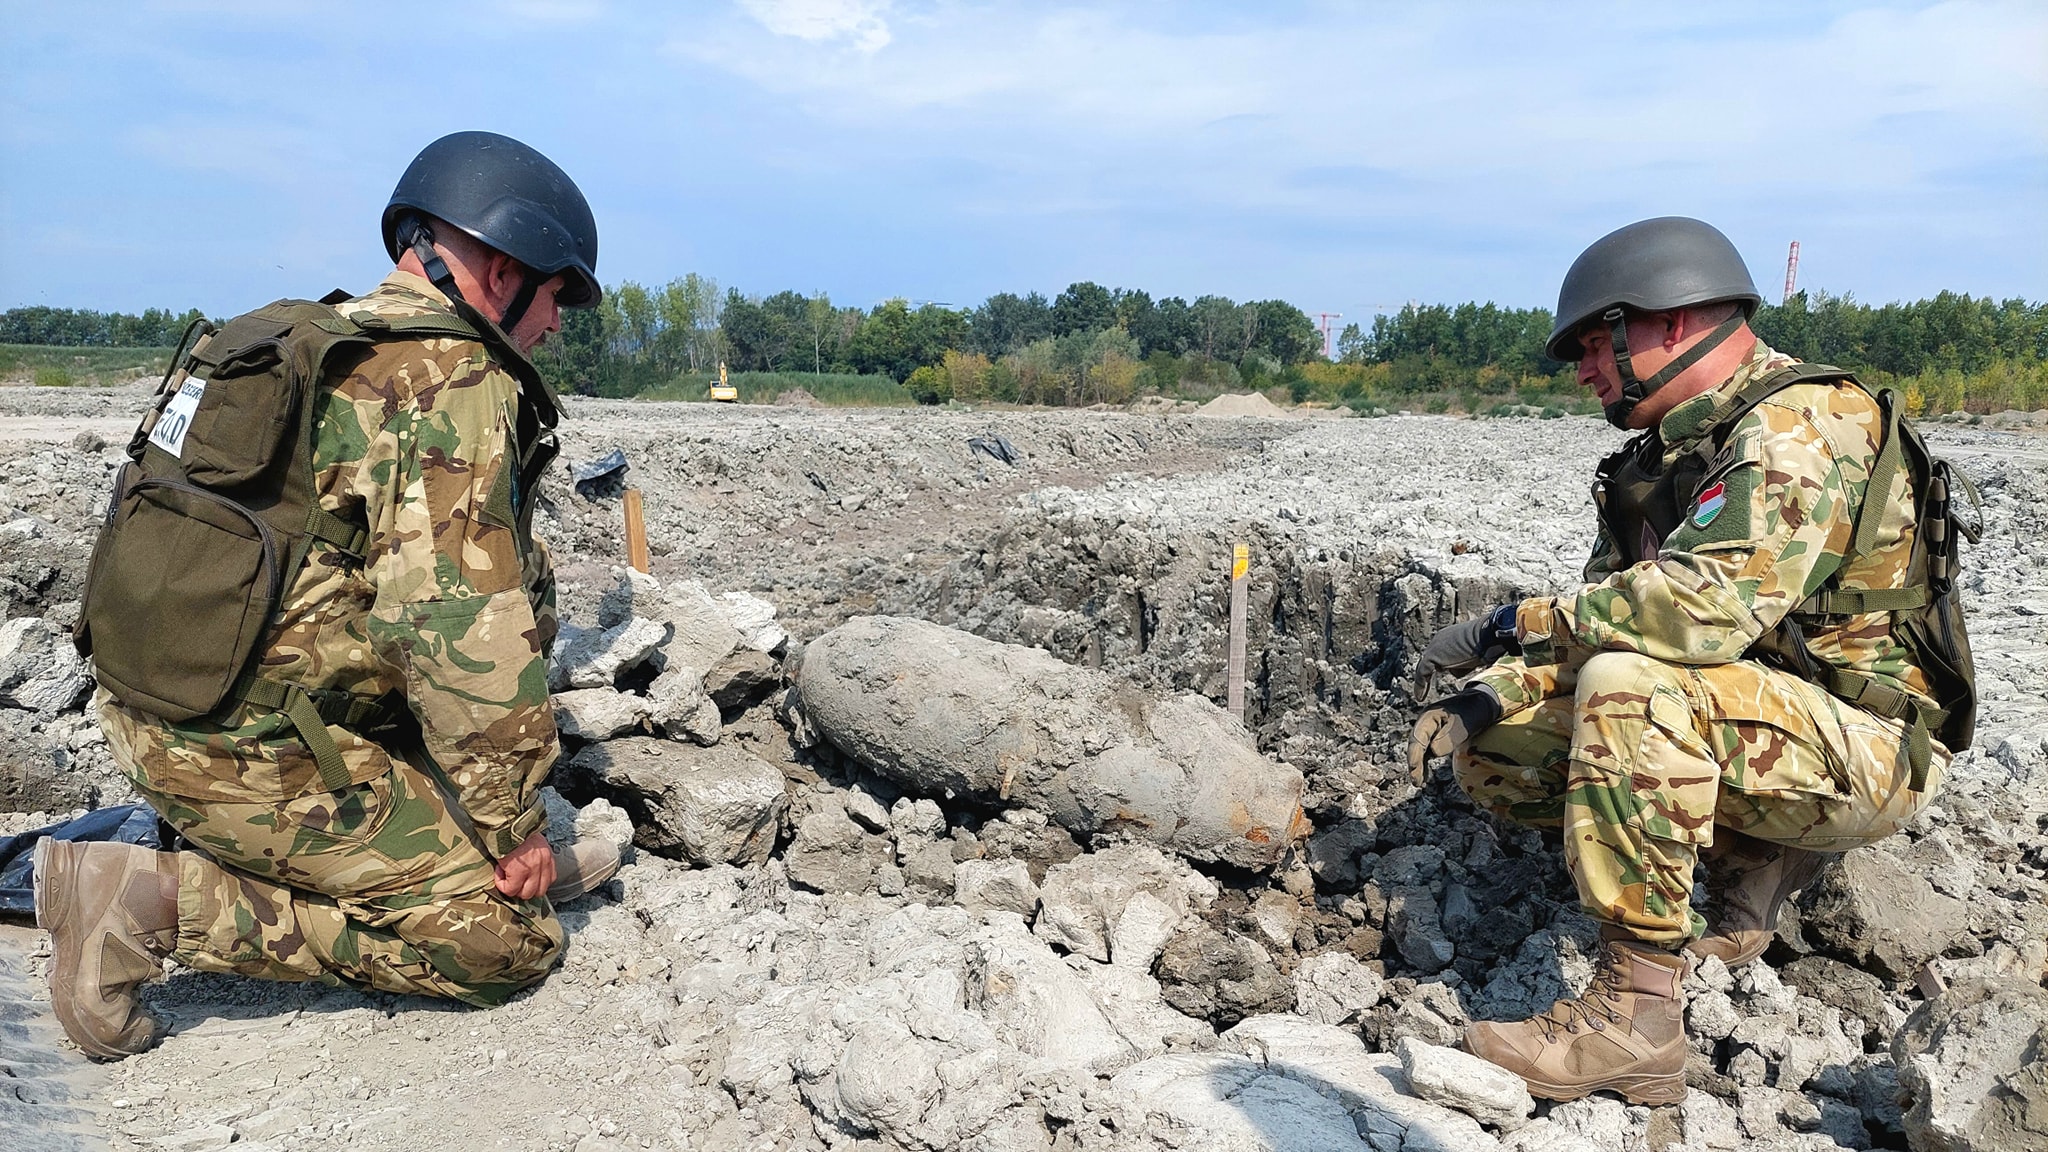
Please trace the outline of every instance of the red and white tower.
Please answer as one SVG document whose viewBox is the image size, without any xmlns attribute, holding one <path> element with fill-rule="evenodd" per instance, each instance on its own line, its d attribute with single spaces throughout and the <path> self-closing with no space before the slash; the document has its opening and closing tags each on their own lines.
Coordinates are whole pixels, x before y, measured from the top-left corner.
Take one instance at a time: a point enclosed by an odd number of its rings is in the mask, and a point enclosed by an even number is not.
<svg viewBox="0 0 2048 1152">
<path fill-rule="evenodd" d="M 1319 329 L 1324 339 L 1324 359 L 1335 360 L 1332 339 L 1332 320 L 1342 317 L 1342 314 L 1324 312 L 1319 314 Z"/>
<path fill-rule="evenodd" d="M 1795 292 L 1796 276 L 1799 262 L 1800 242 L 1794 239 L 1790 244 L 1786 269 L 1783 296 L 1781 300 L 1781 305 L 1788 303 L 1790 298 Z"/>
</svg>

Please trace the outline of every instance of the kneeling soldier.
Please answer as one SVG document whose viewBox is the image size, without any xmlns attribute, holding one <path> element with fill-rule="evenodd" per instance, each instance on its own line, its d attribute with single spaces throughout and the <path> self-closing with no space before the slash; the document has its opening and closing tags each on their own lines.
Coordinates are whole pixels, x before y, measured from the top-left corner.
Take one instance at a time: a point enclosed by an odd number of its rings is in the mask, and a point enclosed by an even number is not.
<svg viewBox="0 0 2048 1152">
<path fill-rule="evenodd" d="M 53 933 L 52 1004 L 67 1033 L 91 1056 L 117 1059 L 153 1044 L 156 1024 L 139 1007 L 137 987 L 169 957 L 198 970 L 428 995 L 492 1006 L 545 976 L 564 943 L 548 899 L 578 895 L 618 867 L 608 846 L 554 856 L 537 791 L 559 750 L 544 661 L 556 631 L 549 556 L 530 531 L 537 483 L 553 455 L 557 402 L 524 355 L 559 327 L 559 310 L 597 303 L 595 222 L 579 189 L 545 156 L 508 137 L 465 131 L 430 144 L 404 174 L 383 216 L 383 240 L 397 267 L 370 295 L 274 303 L 191 342 L 131 445 L 94 558 L 78 642 L 94 656 L 100 721 L 116 759 L 141 793 L 195 850 L 156 852 L 115 844 L 41 842 L 34 863 L 37 921 Z"/>
</svg>

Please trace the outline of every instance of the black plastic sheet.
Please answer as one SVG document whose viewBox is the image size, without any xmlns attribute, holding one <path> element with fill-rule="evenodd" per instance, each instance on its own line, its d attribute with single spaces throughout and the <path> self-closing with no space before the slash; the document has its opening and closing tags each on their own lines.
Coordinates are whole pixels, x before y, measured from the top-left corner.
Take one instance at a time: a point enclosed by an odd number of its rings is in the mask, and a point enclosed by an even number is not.
<svg viewBox="0 0 2048 1152">
<path fill-rule="evenodd" d="M 615 448 L 610 452 L 596 460 L 574 465 L 571 470 L 573 484 L 576 492 L 587 500 L 595 501 L 602 498 L 615 498 L 621 494 L 625 486 L 625 478 L 630 466 L 622 449 Z"/>
<path fill-rule="evenodd" d="M 967 441 L 971 456 L 974 452 L 983 453 L 991 458 L 1012 466 L 1017 464 L 1018 454 L 1012 444 L 1005 438 L 992 432 L 986 435 L 970 437 Z"/>
</svg>

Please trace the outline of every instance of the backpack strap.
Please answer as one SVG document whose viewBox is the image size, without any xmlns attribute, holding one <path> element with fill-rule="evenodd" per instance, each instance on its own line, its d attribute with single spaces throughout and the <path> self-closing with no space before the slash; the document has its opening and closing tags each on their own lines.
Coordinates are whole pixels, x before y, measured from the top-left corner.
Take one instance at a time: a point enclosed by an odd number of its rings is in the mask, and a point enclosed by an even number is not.
<svg viewBox="0 0 2048 1152">
<path fill-rule="evenodd" d="M 1708 420 L 1716 430 L 1733 427 L 1734 423 L 1771 396 L 1797 384 L 1846 382 L 1862 387 L 1851 372 L 1826 364 L 1797 363 L 1780 368 L 1751 381 L 1722 404 Z"/>
<path fill-rule="evenodd" d="M 334 725 L 362 733 L 390 726 L 400 718 L 406 707 L 387 698 L 367 698 L 343 691 L 305 688 L 299 685 L 253 675 L 243 675 L 229 693 L 229 701 L 285 714 L 316 761 L 322 783 L 331 792 L 350 785 L 350 773 L 328 726 Z"/>
<path fill-rule="evenodd" d="M 387 316 L 364 310 L 338 314 L 354 328 L 377 336 L 396 335 L 420 337 L 437 336 L 481 342 L 483 337 L 475 327 L 456 316 L 433 313 L 423 313 L 406 316 Z"/>
<path fill-rule="evenodd" d="M 368 543 L 370 533 L 366 524 L 359 524 L 326 511 L 315 504 L 309 512 L 305 533 L 361 560 Z"/>
<path fill-rule="evenodd" d="M 1771 372 L 1742 388 L 1711 418 L 1717 433 L 1722 433 L 1776 392 L 1803 383 L 1845 383 L 1864 391 L 1878 403 L 1883 425 L 1879 451 L 1872 464 L 1853 532 L 1848 556 L 1866 555 L 1876 547 L 1877 535 L 1891 503 L 1892 485 L 1905 466 L 1905 434 L 1895 396 L 1888 390 L 1872 391 L 1847 370 L 1820 364 L 1796 364 Z M 1914 694 L 1871 677 L 1811 658 L 1795 625 L 1805 676 L 1839 699 L 1862 710 L 1904 724 L 1911 791 L 1924 792 L 1931 763 L 1931 734 L 1945 723 L 1950 713 Z M 1902 588 L 1854 589 L 1825 586 L 1795 607 L 1789 616 L 1844 616 L 1880 612 L 1897 613 L 1919 611 L 1931 602 L 1935 591 L 1923 583 Z"/>
<path fill-rule="evenodd" d="M 1873 677 L 1831 666 L 1824 668 L 1822 685 L 1833 695 L 1862 710 L 1906 724 L 1907 750 L 1910 773 L 1909 788 L 1916 793 L 1924 792 L 1931 760 L 1930 734 L 1947 720 L 1949 713 L 1903 690 L 1880 682 Z"/>
<path fill-rule="evenodd" d="M 1914 611 L 1926 606 L 1931 600 L 1929 589 L 1923 586 L 1892 589 L 1856 589 L 1824 588 L 1796 606 L 1793 611 L 1801 615 L 1844 616 L 1880 612 Z"/>
</svg>

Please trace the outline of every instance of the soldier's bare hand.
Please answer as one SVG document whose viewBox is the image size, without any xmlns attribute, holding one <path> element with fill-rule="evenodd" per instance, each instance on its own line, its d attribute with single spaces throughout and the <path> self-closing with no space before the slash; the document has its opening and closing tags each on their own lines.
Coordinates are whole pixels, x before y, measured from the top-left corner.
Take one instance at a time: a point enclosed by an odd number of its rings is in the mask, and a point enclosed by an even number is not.
<svg viewBox="0 0 2048 1152">
<path fill-rule="evenodd" d="M 496 888 L 502 894 L 516 899 L 527 900 L 538 899 L 554 883 L 556 870 L 553 851 L 542 832 L 536 830 L 509 854 L 495 863 Z"/>
<path fill-rule="evenodd" d="M 1497 723 L 1503 714 L 1502 704 L 1490 688 L 1476 684 L 1431 706 L 1422 713 L 1412 730 L 1407 750 L 1407 757 L 1413 782 L 1420 786 L 1426 778 L 1426 765 L 1430 758 L 1450 755 L 1481 732 Z"/>
</svg>

